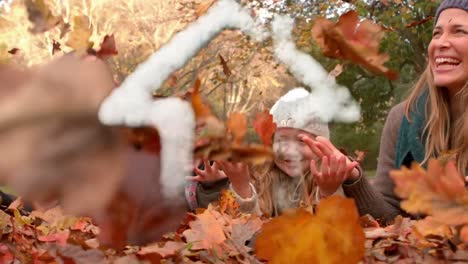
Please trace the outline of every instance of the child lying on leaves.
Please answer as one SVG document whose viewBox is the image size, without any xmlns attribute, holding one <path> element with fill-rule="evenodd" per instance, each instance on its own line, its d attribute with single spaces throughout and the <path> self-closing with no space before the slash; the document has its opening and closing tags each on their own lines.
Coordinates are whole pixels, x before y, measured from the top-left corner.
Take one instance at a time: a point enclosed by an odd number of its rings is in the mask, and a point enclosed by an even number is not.
<svg viewBox="0 0 468 264">
<path fill-rule="evenodd" d="M 194 169 L 195 176 L 189 177 L 186 189 L 186 197 L 192 211 L 198 207 L 206 207 L 209 203 L 218 199 L 221 190 L 228 188 L 234 193 L 243 212 L 263 214 L 267 216 L 280 215 L 285 209 L 298 207 L 301 201 L 316 203 L 321 199 L 336 194 L 343 195 L 341 184 L 352 174 L 360 175 L 357 161 L 352 161 L 338 150 L 323 156 L 319 156 L 315 154 L 324 143 L 330 145 L 328 125 L 320 120 L 316 113 L 307 105 L 309 92 L 302 88 L 297 88 L 290 91 L 276 102 L 270 111 L 277 126 L 273 140 L 274 161 L 264 169 L 251 171 L 246 163 L 234 163 L 226 161 L 219 161 L 211 162 L 205 160 L 202 165 Z M 317 141 L 323 143 L 317 145 Z"/>
</svg>

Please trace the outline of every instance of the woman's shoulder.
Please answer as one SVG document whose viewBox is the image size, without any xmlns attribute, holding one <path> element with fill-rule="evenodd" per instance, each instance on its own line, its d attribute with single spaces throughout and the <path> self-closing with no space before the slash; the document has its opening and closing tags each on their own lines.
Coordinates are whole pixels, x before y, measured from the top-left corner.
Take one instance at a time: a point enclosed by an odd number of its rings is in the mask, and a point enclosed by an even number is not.
<svg viewBox="0 0 468 264">
<path fill-rule="evenodd" d="M 395 127 L 399 127 L 401 123 L 403 118 L 405 115 L 405 111 L 406 101 L 403 101 L 392 107 L 387 116 L 387 119 L 386 124 L 389 126 Z"/>
</svg>

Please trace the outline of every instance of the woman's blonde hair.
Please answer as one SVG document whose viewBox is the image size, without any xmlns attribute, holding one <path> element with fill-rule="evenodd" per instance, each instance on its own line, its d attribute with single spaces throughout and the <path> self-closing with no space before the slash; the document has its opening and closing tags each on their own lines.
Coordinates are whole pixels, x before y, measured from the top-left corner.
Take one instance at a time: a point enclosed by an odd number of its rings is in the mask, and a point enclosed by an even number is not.
<svg viewBox="0 0 468 264">
<path fill-rule="evenodd" d="M 279 190 L 275 190 L 275 186 L 281 186 L 279 183 L 292 180 L 292 178 L 279 169 L 274 162 L 268 164 L 261 167 L 257 167 L 253 175 L 254 184 L 258 193 L 259 203 L 260 209 L 263 215 L 270 217 L 279 215 L 282 208 L 278 208 L 279 201 L 275 201 L 275 197 L 274 192 Z M 290 184 L 285 191 L 287 193 L 297 198 L 298 204 L 293 207 L 296 207 L 300 206 L 300 201 L 307 205 L 312 204 L 313 198 L 315 197 L 317 189 L 315 182 L 310 172 L 306 172 L 298 181 L 294 181 L 294 184 Z"/>
<path fill-rule="evenodd" d="M 455 96 L 459 98 L 456 102 L 450 102 L 450 98 L 447 89 L 442 87 L 436 87 L 433 81 L 434 77 L 429 65 L 428 65 L 413 89 L 406 102 L 405 109 L 405 115 L 410 122 L 410 111 L 416 111 L 416 103 L 419 96 L 427 89 L 428 95 L 425 107 L 425 125 L 423 131 L 425 141 L 425 156 L 423 164 L 427 162 L 429 158 L 434 158 L 442 154 L 450 152 L 456 153 L 456 164 L 459 172 L 463 177 L 466 173 L 468 162 L 468 81 L 463 87 Z M 457 117 L 451 116 L 450 103 L 460 103 L 461 114 Z"/>
</svg>

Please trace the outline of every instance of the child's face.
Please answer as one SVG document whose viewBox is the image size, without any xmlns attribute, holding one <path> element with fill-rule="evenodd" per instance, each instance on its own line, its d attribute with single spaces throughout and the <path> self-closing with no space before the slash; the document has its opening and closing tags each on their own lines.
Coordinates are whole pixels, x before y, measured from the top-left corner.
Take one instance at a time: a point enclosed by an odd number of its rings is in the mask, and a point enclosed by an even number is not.
<svg viewBox="0 0 468 264">
<path fill-rule="evenodd" d="M 290 177 L 298 177 L 304 174 L 310 168 L 310 160 L 315 157 L 308 145 L 298 138 L 300 134 L 306 134 L 315 139 L 315 135 L 309 133 L 295 128 L 278 128 L 275 133 L 273 141 L 273 149 L 275 156 L 274 162 L 278 168 L 279 168 Z"/>
</svg>

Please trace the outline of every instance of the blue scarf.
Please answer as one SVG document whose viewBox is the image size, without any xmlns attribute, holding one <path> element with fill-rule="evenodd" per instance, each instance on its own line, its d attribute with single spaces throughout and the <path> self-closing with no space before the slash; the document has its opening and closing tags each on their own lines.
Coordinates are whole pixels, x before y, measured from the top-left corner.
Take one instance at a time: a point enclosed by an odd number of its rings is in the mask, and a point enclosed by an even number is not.
<svg viewBox="0 0 468 264">
<path fill-rule="evenodd" d="M 426 136 L 423 133 L 425 122 L 425 107 L 428 95 L 428 91 L 426 90 L 415 100 L 415 107 L 411 107 L 409 115 L 411 120 L 411 123 L 404 114 L 398 136 L 396 148 L 395 165 L 397 169 L 400 169 L 402 165 L 410 166 L 413 161 L 420 163 L 424 160 L 425 154 L 425 140 Z"/>
</svg>

